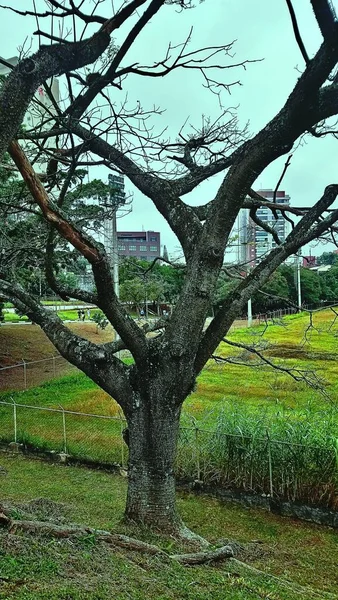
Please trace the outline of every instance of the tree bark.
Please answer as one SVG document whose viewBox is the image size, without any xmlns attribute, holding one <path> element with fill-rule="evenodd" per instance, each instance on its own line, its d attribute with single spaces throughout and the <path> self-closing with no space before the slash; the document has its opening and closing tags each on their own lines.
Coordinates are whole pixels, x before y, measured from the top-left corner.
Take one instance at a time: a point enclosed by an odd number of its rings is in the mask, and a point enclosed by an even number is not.
<svg viewBox="0 0 338 600">
<path fill-rule="evenodd" d="M 129 437 L 129 467 L 128 474 L 129 480 L 125 518 L 140 523 L 151 525 L 167 531 L 179 531 L 181 522 L 176 510 L 176 504 L 174 466 L 179 423 L 180 409 L 165 399 L 167 391 L 163 390 L 163 396 L 156 399 L 135 394 L 134 407 L 128 419 Z"/>
</svg>

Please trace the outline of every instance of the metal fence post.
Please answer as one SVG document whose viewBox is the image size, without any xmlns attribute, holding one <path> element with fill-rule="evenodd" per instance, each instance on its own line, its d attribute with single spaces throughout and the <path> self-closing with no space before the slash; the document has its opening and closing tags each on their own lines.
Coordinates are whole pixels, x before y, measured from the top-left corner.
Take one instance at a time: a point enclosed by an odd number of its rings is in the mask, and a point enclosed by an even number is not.
<svg viewBox="0 0 338 600">
<path fill-rule="evenodd" d="M 27 370 L 26 363 L 24 359 L 22 359 L 23 363 L 24 377 L 24 387 L 26 390 L 27 386 Z"/>
<path fill-rule="evenodd" d="M 13 400 L 13 413 L 14 431 L 14 442 L 17 443 L 17 413 L 15 400 Z"/>
<path fill-rule="evenodd" d="M 199 429 L 195 423 L 195 434 L 196 454 L 196 461 L 197 477 L 197 481 L 200 481 L 201 479 L 201 475 L 200 456 L 199 437 Z"/>
<path fill-rule="evenodd" d="M 66 420 L 65 411 L 63 407 L 61 406 L 62 411 L 63 429 L 63 443 L 64 447 L 63 450 L 64 454 L 67 454 L 67 441 L 66 424 Z"/>
<path fill-rule="evenodd" d="M 121 466 L 123 469 L 124 465 L 124 440 L 123 436 L 124 426 L 124 422 L 120 416 L 120 424 L 121 442 Z"/>
<path fill-rule="evenodd" d="M 273 481 L 272 466 L 271 447 L 271 442 L 269 434 L 269 433 L 268 429 L 266 433 L 267 435 L 267 451 L 268 455 L 269 475 L 270 496 L 272 499 L 273 495 Z"/>
</svg>

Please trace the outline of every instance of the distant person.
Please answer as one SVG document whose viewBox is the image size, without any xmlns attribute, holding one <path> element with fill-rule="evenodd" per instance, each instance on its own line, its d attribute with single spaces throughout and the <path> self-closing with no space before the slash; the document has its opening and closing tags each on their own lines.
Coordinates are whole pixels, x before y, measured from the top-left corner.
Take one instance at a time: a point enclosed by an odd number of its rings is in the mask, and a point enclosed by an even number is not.
<svg viewBox="0 0 338 600">
<path fill-rule="evenodd" d="M 87 309 L 87 318 L 90 319 L 91 317 L 90 309 Z"/>
<path fill-rule="evenodd" d="M 81 310 L 80 309 L 77 311 L 78 315 L 78 319 L 81 320 Z"/>
<path fill-rule="evenodd" d="M 85 311 L 84 310 L 80 311 L 82 312 L 82 321 L 85 321 Z"/>
<path fill-rule="evenodd" d="M 140 317 L 144 317 L 145 313 L 143 308 L 141 308 L 140 311 Z"/>
</svg>

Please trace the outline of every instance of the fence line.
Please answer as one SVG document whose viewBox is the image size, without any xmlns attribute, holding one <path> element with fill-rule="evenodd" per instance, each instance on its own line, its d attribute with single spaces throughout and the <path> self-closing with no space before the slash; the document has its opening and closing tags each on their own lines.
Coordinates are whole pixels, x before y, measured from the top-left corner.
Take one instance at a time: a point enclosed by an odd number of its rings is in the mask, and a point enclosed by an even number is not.
<svg viewBox="0 0 338 600">
<path fill-rule="evenodd" d="M 266 319 L 281 318 L 284 314 L 284 316 L 296 313 L 298 312 L 298 308 L 287 308 L 265 313 L 261 313 L 253 316 L 253 320 L 259 321 Z M 68 360 L 59 354 L 57 354 L 50 357 L 45 357 L 47 358 L 32 361 L 28 361 L 22 360 L 22 362 L 10 365 L 4 367 L 0 367 L 0 371 L 8 370 L 15 368 L 28 366 L 44 362 L 50 361 L 54 361 L 59 359 Z M 243 323 L 247 322 L 247 318 L 240 318 L 235 321 L 243 321 Z"/>
<path fill-rule="evenodd" d="M 126 423 L 126 418 L 122 415 L 105 415 L 93 413 L 87 413 L 65 409 L 61 406 L 57 408 L 30 405 L 18 403 L 13 398 L 12 402 L 0 401 L 0 406 L 10 406 L 15 409 L 19 408 L 23 408 L 54 413 L 62 413 L 77 416 L 86 417 L 109 420 L 113 420 Z M 267 429 L 267 438 L 251 435 L 253 434 L 236 434 L 227 432 L 220 435 L 251 441 L 254 439 L 256 441 L 265 441 L 268 437 L 273 443 L 282 444 L 294 447 L 319 449 L 323 449 L 321 446 L 313 445 L 308 445 L 276 439 L 271 439 Z M 190 427 L 184 426 L 180 426 L 180 431 L 185 431 L 189 432 L 194 431 L 203 434 L 212 434 L 216 433 L 215 430 L 206 429 L 202 429 L 197 425 Z"/>
<path fill-rule="evenodd" d="M 11 365 L 4 367 L 0 367 L 0 371 L 11 369 L 26 365 L 26 366 L 39 363 L 53 360 L 57 359 L 61 359 L 65 358 L 60 355 L 53 355 L 52 357 L 48 357 L 46 358 L 33 361 L 28 361 L 22 360 L 22 362 Z"/>
<path fill-rule="evenodd" d="M 267 429 L 265 436 L 229 433 L 215 429 L 200 429 L 197 422 L 190 426 L 180 426 L 175 474 L 184 479 L 203 481 L 208 484 L 216 484 L 279 498 L 333 508 L 337 507 L 338 462 L 334 440 L 327 440 L 324 446 L 307 445 L 285 440 L 273 439 Z M 0 401 L 0 442 L 4 444 L 12 442 L 18 443 L 33 451 L 47 451 L 93 463 L 127 467 L 128 449 L 124 441 L 125 418 L 122 414 L 112 415 L 93 414 L 58 408 L 18 404 L 14 401 Z"/>
</svg>

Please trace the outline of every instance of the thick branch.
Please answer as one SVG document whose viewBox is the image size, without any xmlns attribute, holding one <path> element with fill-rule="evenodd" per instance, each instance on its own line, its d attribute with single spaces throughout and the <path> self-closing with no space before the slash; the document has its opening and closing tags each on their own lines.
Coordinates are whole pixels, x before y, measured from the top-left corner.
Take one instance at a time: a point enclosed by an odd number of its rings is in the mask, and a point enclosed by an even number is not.
<svg viewBox="0 0 338 600">
<path fill-rule="evenodd" d="M 115 56 L 109 68 L 105 74 L 97 79 L 82 96 L 79 96 L 72 105 L 70 105 L 65 114 L 69 114 L 74 118 L 79 119 L 97 95 L 107 84 L 112 83 L 115 77 L 116 71 L 119 65 L 138 35 L 149 21 L 158 11 L 166 0 L 152 0 L 149 6 L 128 35 L 125 41 Z M 145 0 L 132 2 L 135 8 L 143 4 Z"/>
<path fill-rule="evenodd" d="M 39 206 L 46 220 L 56 228 L 62 236 L 66 239 L 92 264 L 101 261 L 103 257 L 97 246 L 86 238 L 83 233 L 78 230 L 72 225 L 66 219 L 57 209 L 51 208 L 51 204 L 47 194 L 38 177 L 32 168 L 24 152 L 16 141 L 11 141 L 9 148 L 9 152 L 12 158 L 19 170 L 29 190 L 36 202 Z"/>
<path fill-rule="evenodd" d="M 10 145 L 10 153 L 33 197 L 39 206 L 46 220 L 88 260 L 92 266 L 98 297 L 97 303 L 117 330 L 119 334 L 136 358 L 143 358 L 146 344 L 145 336 L 126 312 L 114 292 L 114 288 L 107 255 L 102 247 L 74 226 L 63 214 L 59 208 L 52 205 L 44 188 L 18 143 L 13 141 Z M 110 294 L 106 293 L 109 289 Z"/>
<path fill-rule="evenodd" d="M 86 147 L 96 154 L 106 159 L 113 164 L 132 181 L 137 188 L 153 201 L 156 207 L 167 221 L 177 236 L 187 256 L 191 253 L 194 241 L 197 239 L 201 232 L 201 225 L 192 208 L 183 203 L 174 191 L 171 182 L 165 180 L 144 171 L 133 161 L 121 151 L 101 138 L 95 136 L 79 124 L 73 123 L 71 125 L 73 132 L 86 142 Z"/>
<path fill-rule="evenodd" d="M 62 322 L 55 312 L 45 308 L 19 286 L 0 279 L 0 292 L 22 310 L 34 322 L 38 324 L 63 357 L 80 369 L 96 382 L 99 386 L 110 394 L 114 393 L 116 399 L 124 410 L 127 406 L 130 398 L 131 391 L 129 387 L 128 368 L 110 352 L 109 347 L 98 346 L 70 331 Z"/>
<path fill-rule="evenodd" d="M 311 0 L 312 8 L 316 18 L 318 24 L 322 34 L 324 38 L 329 38 L 336 33 L 336 19 L 333 6 L 330 0 Z"/>
<path fill-rule="evenodd" d="M 99 31 L 90 38 L 79 42 L 47 46 L 42 46 L 34 55 L 19 62 L 6 79 L 0 91 L 0 157 L 5 152 L 10 142 L 16 134 L 22 122 L 29 104 L 38 86 L 42 84 L 46 79 L 62 74 L 70 70 L 80 68 L 97 60 L 109 44 L 112 24 L 109 20 Z"/>
<path fill-rule="evenodd" d="M 251 296 L 264 284 L 279 265 L 291 255 L 296 253 L 302 246 L 308 243 L 329 229 L 332 224 L 338 220 L 338 210 L 332 211 L 326 218 L 319 221 L 321 215 L 334 201 L 338 194 L 338 185 L 331 185 L 326 188 L 322 197 L 296 225 L 283 244 L 272 250 L 262 262 L 254 268 L 248 276 L 240 282 L 237 287 L 230 295 L 216 314 L 202 338 L 196 360 L 196 372 L 200 371 L 226 334 L 234 320 Z"/>
</svg>

